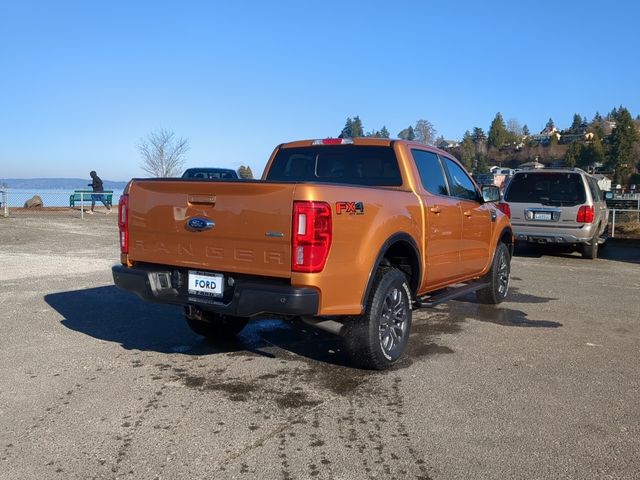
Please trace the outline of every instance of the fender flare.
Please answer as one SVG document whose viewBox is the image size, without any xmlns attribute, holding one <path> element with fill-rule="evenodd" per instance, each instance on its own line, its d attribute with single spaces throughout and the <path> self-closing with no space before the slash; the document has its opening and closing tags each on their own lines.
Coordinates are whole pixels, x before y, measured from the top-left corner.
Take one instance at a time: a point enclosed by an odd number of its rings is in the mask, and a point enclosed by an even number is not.
<svg viewBox="0 0 640 480">
<path fill-rule="evenodd" d="M 380 267 L 382 260 L 392 245 L 401 241 L 409 244 L 413 250 L 417 261 L 417 268 L 413 276 L 413 280 L 410 280 L 411 294 L 415 296 L 422 274 L 423 267 L 422 265 L 420 251 L 414 239 L 408 233 L 400 232 L 393 235 L 386 240 L 381 247 L 379 252 L 370 271 L 366 286 L 361 301 L 361 305 L 363 309 L 370 294 L 377 272 Z"/>
</svg>

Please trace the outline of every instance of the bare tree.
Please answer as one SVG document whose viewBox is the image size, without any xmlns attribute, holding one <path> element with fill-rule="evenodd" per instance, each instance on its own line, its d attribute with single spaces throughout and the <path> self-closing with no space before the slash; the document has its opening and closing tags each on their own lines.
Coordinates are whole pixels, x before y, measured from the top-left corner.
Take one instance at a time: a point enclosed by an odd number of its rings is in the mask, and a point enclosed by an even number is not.
<svg viewBox="0 0 640 480">
<path fill-rule="evenodd" d="M 436 133 L 437 133 L 432 123 L 427 120 L 421 119 L 416 122 L 415 128 L 414 126 L 415 140 L 418 142 L 429 145 L 433 145 L 435 141 Z"/>
<path fill-rule="evenodd" d="M 138 147 L 142 160 L 140 167 L 146 172 L 155 177 L 167 177 L 178 176 L 181 172 L 186 159 L 185 155 L 189 149 L 188 140 L 184 138 L 176 139 L 173 131 L 162 129 L 150 133 L 147 137 L 143 139 Z"/>
<path fill-rule="evenodd" d="M 515 136 L 520 137 L 523 135 L 523 128 L 519 121 L 514 118 L 510 118 L 506 123 L 506 128 L 508 132 Z"/>
</svg>

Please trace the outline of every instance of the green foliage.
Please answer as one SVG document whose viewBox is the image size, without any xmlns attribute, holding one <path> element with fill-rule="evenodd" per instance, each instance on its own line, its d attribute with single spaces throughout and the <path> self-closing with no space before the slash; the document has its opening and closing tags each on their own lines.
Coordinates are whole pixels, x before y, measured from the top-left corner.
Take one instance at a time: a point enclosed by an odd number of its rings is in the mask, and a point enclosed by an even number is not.
<svg viewBox="0 0 640 480">
<path fill-rule="evenodd" d="M 253 179 L 254 177 L 251 169 L 250 166 L 245 166 L 243 165 L 239 167 L 237 171 L 238 175 L 241 179 Z"/>
<path fill-rule="evenodd" d="M 630 112 L 625 108 L 621 106 L 616 112 L 616 116 L 614 118 L 616 125 L 612 132 L 610 143 L 611 145 L 608 166 L 614 170 L 614 181 L 621 182 L 625 177 L 631 173 L 636 164 L 633 157 L 634 142 L 638 140 L 638 135 L 635 129 Z"/>
<path fill-rule="evenodd" d="M 462 142 L 460 146 L 460 160 L 468 171 L 471 171 L 474 163 L 475 157 L 476 148 L 471 135 L 468 129 L 464 134 Z"/>
<path fill-rule="evenodd" d="M 576 166 L 579 162 L 583 154 L 584 147 L 583 144 L 577 141 L 573 141 L 569 146 L 565 154 L 564 161 L 566 166 L 572 167 Z"/>
<path fill-rule="evenodd" d="M 555 133 L 553 134 L 551 134 L 549 138 L 549 145 L 552 146 L 558 145 L 559 141 L 559 138 L 557 134 Z"/>
<path fill-rule="evenodd" d="M 506 127 L 505 123 L 502 116 L 499 111 L 492 122 L 489 130 L 487 143 L 491 147 L 499 149 L 507 142 L 509 136 Z"/>
<path fill-rule="evenodd" d="M 383 126 L 379 133 L 379 137 L 382 138 L 390 138 L 390 134 L 387 128 L 383 124 Z"/>
<path fill-rule="evenodd" d="M 530 131 L 527 125 L 525 124 L 522 129 L 522 133 L 524 136 L 528 136 L 530 135 Z"/>
<path fill-rule="evenodd" d="M 345 123 L 345 125 L 340 134 L 338 138 L 348 138 L 361 137 L 365 136 L 364 133 L 362 123 L 358 115 L 353 118 L 348 117 Z"/>
<path fill-rule="evenodd" d="M 482 155 L 478 155 L 473 172 L 475 174 L 480 174 L 487 173 L 489 172 L 489 168 L 486 157 L 484 154 L 480 154 Z"/>
<path fill-rule="evenodd" d="M 575 113 L 573 117 L 573 120 L 570 129 L 569 129 L 571 133 L 578 133 L 578 132 L 583 121 L 582 117 L 579 114 Z"/>
<path fill-rule="evenodd" d="M 414 130 L 412 126 L 408 126 L 410 127 L 404 129 L 398 133 L 398 138 L 411 141 L 415 140 L 415 134 Z"/>
<path fill-rule="evenodd" d="M 364 132 L 362 123 L 359 117 L 359 116 L 356 115 L 353 120 L 352 125 L 352 137 L 360 137 L 364 136 Z"/>
<path fill-rule="evenodd" d="M 604 146 L 600 137 L 596 133 L 591 142 L 587 145 L 583 147 L 581 155 L 577 161 L 577 166 L 586 170 L 587 170 L 596 166 L 604 164 L 606 159 Z"/>
<path fill-rule="evenodd" d="M 549 132 L 553 130 L 555 127 L 555 125 L 552 119 L 553 118 L 549 118 L 548 122 L 546 123 L 545 127 Z"/>
<path fill-rule="evenodd" d="M 486 141 L 486 136 L 482 128 L 478 127 L 474 127 L 472 136 L 474 143 L 481 143 Z"/>
</svg>

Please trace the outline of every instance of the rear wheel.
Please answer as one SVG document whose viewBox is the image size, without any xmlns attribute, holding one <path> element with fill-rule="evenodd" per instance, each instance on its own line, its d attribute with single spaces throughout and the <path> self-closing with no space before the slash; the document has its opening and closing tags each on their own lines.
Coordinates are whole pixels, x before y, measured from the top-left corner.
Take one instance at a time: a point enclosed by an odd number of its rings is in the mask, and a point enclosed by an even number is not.
<svg viewBox="0 0 640 480">
<path fill-rule="evenodd" d="M 589 243 L 584 243 L 582 246 L 582 254 L 583 258 L 590 259 L 596 259 L 598 254 L 598 249 L 599 245 L 598 241 L 600 237 L 596 234 L 590 241 Z"/>
<path fill-rule="evenodd" d="M 227 340 L 236 336 L 245 327 L 248 322 L 248 318 L 223 315 L 211 312 L 200 312 L 197 316 L 185 313 L 185 318 L 188 325 L 194 333 L 213 340 Z"/>
<path fill-rule="evenodd" d="M 407 344 L 411 327 L 412 315 L 409 284 L 406 276 L 398 269 L 385 267 L 378 272 L 364 312 L 361 316 L 353 318 L 347 325 L 347 333 L 346 340 L 348 348 L 355 362 L 360 366 L 364 368 L 380 370 L 388 368 L 400 358 Z"/>
<path fill-rule="evenodd" d="M 499 243 L 495 252 L 491 269 L 484 278 L 489 282 L 489 286 L 476 291 L 476 298 L 480 303 L 489 304 L 496 304 L 500 303 L 506 298 L 508 291 L 510 276 L 510 256 L 508 247 L 503 243 Z"/>
</svg>

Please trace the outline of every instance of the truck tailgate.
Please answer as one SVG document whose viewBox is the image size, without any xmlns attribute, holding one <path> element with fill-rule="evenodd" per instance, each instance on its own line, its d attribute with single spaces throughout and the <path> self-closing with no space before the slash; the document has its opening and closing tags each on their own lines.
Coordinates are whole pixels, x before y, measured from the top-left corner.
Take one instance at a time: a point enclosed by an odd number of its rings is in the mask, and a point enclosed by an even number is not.
<svg viewBox="0 0 640 480">
<path fill-rule="evenodd" d="M 291 229 L 292 207 L 295 184 L 287 184 L 252 182 L 206 182 L 179 180 L 134 180 L 129 191 L 129 260 L 136 262 L 146 262 L 224 272 L 247 273 L 275 277 L 291 277 Z M 207 228 L 201 229 L 208 222 Z"/>
</svg>

